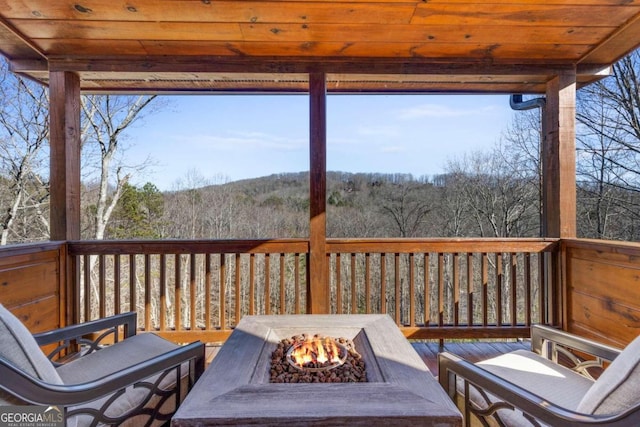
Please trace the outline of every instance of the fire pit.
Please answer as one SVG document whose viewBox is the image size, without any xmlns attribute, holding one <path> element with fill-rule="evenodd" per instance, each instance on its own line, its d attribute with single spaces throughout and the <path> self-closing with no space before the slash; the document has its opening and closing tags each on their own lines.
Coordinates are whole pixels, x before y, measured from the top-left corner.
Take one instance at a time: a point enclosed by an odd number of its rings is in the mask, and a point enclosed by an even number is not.
<svg viewBox="0 0 640 427">
<path fill-rule="evenodd" d="M 283 339 L 279 342 L 271 357 L 270 383 L 331 383 L 354 382 L 367 382 L 365 362 L 361 355 L 356 351 L 353 341 L 342 337 L 338 338 L 316 335 L 311 336 L 303 334 Z"/>
<path fill-rule="evenodd" d="M 271 425 L 316 426 L 335 425 L 366 426 L 383 424 L 389 426 L 461 426 L 460 413 L 390 317 L 386 315 L 286 315 L 282 316 L 244 316 L 208 368 L 195 385 L 172 419 L 172 427 L 188 427 L 222 425 Z M 319 362 L 330 365 L 316 372 L 318 361 L 305 368 L 306 362 L 293 362 L 294 366 L 286 359 L 291 347 L 316 336 L 344 344 L 348 354 L 341 366 L 336 362 Z M 333 382 L 325 380 L 350 362 L 350 349 L 355 349 L 366 369 L 366 382 Z M 271 383 L 274 352 L 283 371 L 300 376 L 321 372 L 325 381 Z M 317 341 L 309 352 L 320 353 Z M 338 345 L 337 355 L 339 360 L 343 354 Z"/>
</svg>

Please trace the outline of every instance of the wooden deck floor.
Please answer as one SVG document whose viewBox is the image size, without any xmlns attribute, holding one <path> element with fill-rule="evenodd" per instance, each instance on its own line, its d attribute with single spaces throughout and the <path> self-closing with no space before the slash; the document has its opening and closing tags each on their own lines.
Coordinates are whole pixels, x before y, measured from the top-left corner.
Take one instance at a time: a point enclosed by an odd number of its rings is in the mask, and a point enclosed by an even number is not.
<svg viewBox="0 0 640 427">
<path fill-rule="evenodd" d="M 482 342 L 446 343 L 442 349 L 437 342 L 414 342 L 411 344 L 435 377 L 438 375 L 437 364 L 437 354 L 442 351 L 448 351 L 464 358 L 472 362 L 484 360 L 512 351 L 520 349 L 530 349 L 530 343 L 527 339 L 523 341 L 509 342 Z M 209 365 L 219 350 L 221 346 L 209 345 L 206 350 L 206 365 Z"/>
</svg>

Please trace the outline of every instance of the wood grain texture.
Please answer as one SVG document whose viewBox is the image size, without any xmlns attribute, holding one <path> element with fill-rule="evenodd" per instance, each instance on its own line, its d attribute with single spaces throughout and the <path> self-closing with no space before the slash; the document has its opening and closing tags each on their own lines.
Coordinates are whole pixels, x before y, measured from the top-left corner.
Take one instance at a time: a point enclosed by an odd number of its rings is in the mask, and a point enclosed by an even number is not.
<svg viewBox="0 0 640 427">
<path fill-rule="evenodd" d="M 13 248 L 9 246 L 0 251 L 0 302 L 20 319 L 32 333 L 44 332 L 64 326 L 66 305 L 65 301 L 66 293 L 65 288 L 64 273 L 61 273 L 64 245 L 56 242 L 24 245 Z"/>
<path fill-rule="evenodd" d="M 80 238 L 80 147 L 81 142 L 80 117 L 80 80 L 77 74 L 70 72 L 50 72 L 50 79 L 50 237 L 54 240 L 72 240 Z"/>
<path fill-rule="evenodd" d="M 309 197 L 310 205 L 309 256 L 309 275 L 310 279 L 307 300 L 307 312 L 311 314 L 329 313 L 329 283 L 327 271 L 326 242 L 326 177 L 327 145 L 326 78 L 325 73 L 319 72 L 310 74 L 310 95 L 309 99 L 310 129 L 309 151 L 310 155 L 310 184 Z"/>
<path fill-rule="evenodd" d="M 207 1 L 193 0 L 138 0 L 134 4 L 97 0 L 93 1 L 1 0 L 0 5 L 0 51 L 18 63 L 40 59 L 70 61 L 83 57 L 99 62 L 117 59 L 122 63 L 101 78 L 75 67 L 64 71 L 79 71 L 83 90 L 118 91 L 118 83 L 131 85 L 123 76 L 133 70 L 130 59 L 143 57 L 148 67 L 142 70 L 144 77 L 137 79 L 138 88 L 151 91 L 207 90 L 198 79 L 165 79 L 148 86 L 150 66 L 182 56 L 204 57 L 219 56 L 240 59 L 237 78 L 227 82 L 236 90 L 303 90 L 297 83 L 283 82 L 275 76 L 260 83 L 250 77 L 256 63 L 280 64 L 281 69 L 301 58 L 308 58 L 326 72 L 339 72 L 347 63 L 352 67 L 354 84 L 371 72 L 370 60 L 389 59 L 401 68 L 400 75 L 416 72 L 404 68 L 418 58 L 425 58 L 428 63 L 444 65 L 482 62 L 485 69 L 474 73 L 475 81 L 452 80 L 448 82 L 423 81 L 389 86 L 382 82 L 371 81 L 354 91 L 376 92 L 433 91 L 509 93 L 513 92 L 544 93 L 541 85 L 527 86 L 530 79 L 496 81 L 494 85 L 480 86 L 484 76 L 494 74 L 491 69 L 506 65 L 517 69 L 520 64 L 533 63 L 548 69 L 537 76 L 548 82 L 556 75 L 552 70 L 557 64 L 595 66 L 609 65 L 638 46 L 640 31 L 640 4 L 636 0 L 498 0 L 487 3 L 476 0 L 439 0 L 427 1 L 393 0 L 297 0 L 246 1 L 236 0 Z M 20 71 L 48 84 L 48 74 L 41 69 Z M 578 81 L 586 83 L 600 78 L 597 73 L 585 72 Z M 329 58 L 339 58 L 343 63 L 326 65 Z M 197 72 L 195 63 L 190 71 Z"/>
<path fill-rule="evenodd" d="M 637 245 L 626 243 L 595 241 L 567 240 L 563 244 L 566 260 L 567 301 L 566 306 L 566 330 L 597 339 L 618 347 L 623 347 L 640 334 L 640 263 L 640 249 Z"/>
</svg>

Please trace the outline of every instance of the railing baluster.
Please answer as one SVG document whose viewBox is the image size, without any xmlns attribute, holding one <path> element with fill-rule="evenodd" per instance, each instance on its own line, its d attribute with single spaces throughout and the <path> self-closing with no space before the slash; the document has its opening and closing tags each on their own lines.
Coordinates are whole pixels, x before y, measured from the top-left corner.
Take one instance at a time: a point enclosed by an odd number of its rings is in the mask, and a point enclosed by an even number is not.
<svg viewBox="0 0 640 427">
<path fill-rule="evenodd" d="M 518 283 L 517 276 L 517 258 L 515 253 L 510 253 L 511 265 L 511 274 L 510 272 L 511 286 L 510 290 L 511 292 L 511 325 L 516 327 L 517 323 L 517 287 Z"/>
<path fill-rule="evenodd" d="M 502 285 L 503 287 L 503 257 L 501 253 L 497 253 L 495 256 L 496 262 L 495 272 L 496 272 L 495 292 L 496 308 L 496 323 L 498 327 L 502 326 L 503 322 Z"/>
<path fill-rule="evenodd" d="M 472 253 L 465 253 L 465 257 L 467 270 L 466 283 L 467 281 L 467 326 L 473 326 L 474 322 L 474 292 L 473 269 L 473 260 L 474 258 Z"/>
<path fill-rule="evenodd" d="M 100 255 L 98 258 L 98 268 L 99 294 L 98 298 L 99 308 L 99 318 L 103 318 L 106 317 L 106 270 L 105 255 Z"/>
<path fill-rule="evenodd" d="M 487 328 L 488 322 L 488 311 L 489 313 L 488 304 L 488 253 L 481 253 L 481 266 L 482 288 L 482 325 Z"/>
<path fill-rule="evenodd" d="M 335 259 L 335 272 L 336 296 L 336 314 L 343 314 L 342 301 L 342 296 L 341 263 L 341 253 L 337 253 Z"/>
<path fill-rule="evenodd" d="M 84 279 L 84 317 L 83 321 L 87 321 L 92 320 L 91 311 L 91 289 L 90 291 L 91 284 L 91 277 L 90 264 L 92 255 L 83 255 Z"/>
<path fill-rule="evenodd" d="M 295 303 L 294 307 L 296 315 L 301 313 L 300 300 L 300 291 L 301 293 L 300 284 L 299 268 L 300 260 L 300 256 L 297 252 L 294 255 L 294 269 L 295 299 Z"/>
<path fill-rule="evenodd" d="M 271 274 L 270 261 L 270 254 L 266 254 L 264 262 L 265 264 L 264 268 L 265 270 L 265 314 L 271 314 L 271 302 L 270 279 Z"/>
<path fill-rule="evenodd" d="M 395 320 L 398 325 L 402 324 L 401 323 L 401 312 L 400 314 L 401 307 L 400 300 L 401 296 L 401 292 L 400 285 L 401 287 L 400 272 L 400 254 L 395 252 L 394 257 L 394 269 L 395 303 Z"/>
<path fill-rule="evenodd" d="M 174 327 L 176 332 L 179 332 L 182 328 L 182 308 L 181 310 L 182 302 L 181 279 L 181 258 L 180 254 L 175 254 L 174 261 L 175 276 L 174 287 Z"/>
<path fill-rule="evenodd" d="M 197 329 L 197 309 L 196 304 L 197 300 L 196 295 L 196 253 L 191 253 L 189 257 L 190 270 L 189 271 L 189 283 L 190 315 L 190 328 L 192 331 Z"/>
<path fill-rule="evenodd" d="M 280 314 L 287 314 L 286 305 L 286 301 L 285 296 L 286 298 L 285 279 L 285 263 L 284 254 L 279 254 L 279 265 L 280 273 L 279 271 L 280 297 Z"/>
<path fill-rule="evenodd" d="M 234 324 L 237 325 L 242 317 L 241 308 L 242 299 L 241 290 L 241 258 L 239 253 L 235 253 L 235 313 Z"/>
<path fill-rule="evenodd" d="M 204 257 L 205 278 L 204 288 L 205 296 L 204 321 L 204 329 L 208 331 L 212 329 L 212 318 L 211 307 L 212 303 L 211 299 L 212 289 L 212 283 L 211 260 L 211 254 L 207 252 Z"/>
<path fill-rule="evenodd" d="M 166 322 L 167 300 L 166 290 L 167 286 L 166 279 L 167 281 L 167 269 L 166 254 L 161 254 L 160 257 L 159 287 L 160 295 L 160 302 L 159 325 L 159 331 L 166 331 Z"/>
<path fill-rule="evenodd" d="M 120 268 L 120 255 L 116 254 L 114 256 L 114 278 L 113 282 L 114 292 L 114 314 L 120 314 L 121 312 L 120 302 L 121 300 L 120 277 L 121 273 Z"/>
<path fill-rule="evenodd" d="M 459 255 L 458 253 L 453 253 L 453 270 L 452 274 L 453 288 L 453 323 L 455 327 L 459 325 L 460 298 L 460 292 Z"/>
<path fill-rule="evenodd" d="M 356 284 L 356 263 L 355 254 L 351 252 L 350 256 L 351 276 L 351 294 L 352 314 L 358 313 L 357 285 Z"/>
<path fill-rule="evenodd" d="M 525 321 L 525 326 L 530 326 L 532 321 L 531 298 L 532 287 L 531 286 L 531 254 L 527 252 L 523 254 L 523 256 L 525 288 L 524 295 Z"/>
<path fill-rule="evenodd" d="M 414 257 L 414 253 L 409 254 L 409 311 L 409 323 L 411 327 L 415 327 L 415 268 L 414 264 L 415 260 Z"/>
<path fill-rule="evenodd" d="M 219 284 L 220 292 L 219 299 L 220 301 L 219 314 L 220 330 L 227 330 L 226 321 L 226 254 L 222 253 L 219 260 L 220 263 L 219 268 Z"/>
<path fill-rule="evenodd" d="M 145 253 L 144 260 L 145 264 L 144 268 L 145 274 L 144 282 L 145 286 L 144 287 L 145 291 L 144 302 L 145 311 L 144 316 L 144 331 L 152 331 L 151 322 L 151 274 L 150 255 Z"/>
<path fill-rule="evenodd" d="M 538 255 L 538 275 L 539 279 L 538 281 L 539 285 L 538 296 L 538 304 L 539 322 L 544 323 L 548 323 L 548 317 L 546 316 L 545 305 L 546 298 L 545 291 L 546 287 L 545 285 L 545 281 L 544 260 L 545 254 L 543 253 Z"/>
<path fill-rule="evenodd" d="M 255 280 L 256 280 L 255 273 L 255 254 L 251 252 L 249 259 L 249 315 L 255 315 L 255 289 L 256 285 Z"/>
<path fill-rule="evenodd" d="M 365 252 L 365 313 L 370 315 L 371 311 L 371 284 L 370 263 L 370 254 Z"/>
<path fill-rule="evenodd" d="M 423 267 L 424 271 L 423 273 L 424 287 L 424 323 L 425 327 L 430 325 L 430 307 L 431 303 L 430 292 L 430 270 L 429 266 L 430 262 L 430 257 L 429 253 L 424 253 L 424 263 Z"/>
<path fill-rule="evenodd" d="M 444 283 L 445 285 L 444 276 L 444 253 L 438 253 L 438 281 L 437 285 L 438 293 L 438 326 L 444 326 L 444 312 L 445 308 L 444 303 Z"/>
<path fill-rule="evenodd" d="M 380 276 L 381 284 L 380 288 L 381 308 L 381 314 L 387 314 L 387 284 L 386 257 L 386 253 L 382 252 L 380 259 Z"/>
<path fill-rule="evenodd" d="M 129 308 L 132 311 L 137 311 L 137 291 L 136 286 L 137 278 L 136 255 L 132 253 L 129 257 L 129 268 L 130 272 L 129 277 L 129 291 L 130 295 Z"/>
</svg>

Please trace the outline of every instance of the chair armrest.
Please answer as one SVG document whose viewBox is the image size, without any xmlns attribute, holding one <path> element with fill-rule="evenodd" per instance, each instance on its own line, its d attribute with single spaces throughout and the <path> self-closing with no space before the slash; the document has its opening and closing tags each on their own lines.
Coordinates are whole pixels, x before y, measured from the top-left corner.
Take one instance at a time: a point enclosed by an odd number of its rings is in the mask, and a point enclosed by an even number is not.
<svg viewBox="0 0 640 427">
<path fill-rule="evenodd" d="M 640 425 L 640 407 L 635 407 L 623 413 L 610 416 L 597 416 L 578 413 L 559 406 L 491 373 L 464 359 L 447 352 L 438 354 L 439 381 L 442 386 L 453 399 L 457 393 L 456 384 L 456 377 L 464 378 L 465 384 L 471 384 L 493 395 L 501 401 L 499 408 L 506 409 L 518 408 L 532 417 L 552 426 L 619 426 Z"/>
<path fill-rule="evenodd" d="M 69 326 L 54 330 L 36 334 L 33 335 L 39 345 L 44 345 L 66 340 L 73 339 L 89 334 L 102 331 L 106 329 L 112 329 L 120 326 L 124 326 L 125 334 L 125 338 L 135 335 L 136 331 L 137 316 L 137 312 L 128 312 L 104 318 Z"/>
<path fill-rule="evenodd" d="M 137 318 L 137 312 L 128 312 L 104 318 L 69 326 L 54 330 L 32 335 L 40 347 L 48 344 L 57 343 L 57 347 L 46 356 L 52 360 L 64 350 L 70 348 L 73 342 L 79 344 L 83 344 L 88 346 L 85 352 L 87 354 L 97 350 L 105 338 L 112 335 L 115 343 L 119 340 L 119 327 L 124 325 L 124 339 L 128 338 L 136 334 Z M 87 339 L 83 337 L 100 332 L 100 335 L 91 339 Z"/>
<path fill-rule="evenodd" d="M 103 396 L 108 395 L 151 376 L 179 366 L 187 361 L 191 362 L 190 368 L 193 382 L 197 379 L 203 370 L 205 349 L 204 344 L 198 341 L 181 347 L 109 375 L 81 384 L 60 385 L 50 384 L 25 374 L 18 368 L 3 359 L 0 359 L 0 377 L 4 379 L 0 384 L 0 388 L 17 397 L 33 404 L 71 406 L 94 400 Z"/>
<path fill-rule="evenodd" d="M 589 354 L 603 360 L 613 361 L 623 350 L 601 343 L 551 327 L 542 325 L 533 325 L 531 335 L 531 342 L 532 350 L 544 357 L 550 359 L 553 345 L 557 344 L 563 347 Z"/>
</svg>

